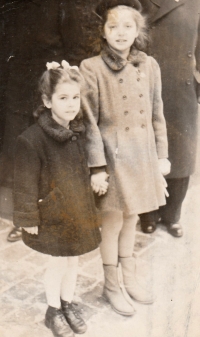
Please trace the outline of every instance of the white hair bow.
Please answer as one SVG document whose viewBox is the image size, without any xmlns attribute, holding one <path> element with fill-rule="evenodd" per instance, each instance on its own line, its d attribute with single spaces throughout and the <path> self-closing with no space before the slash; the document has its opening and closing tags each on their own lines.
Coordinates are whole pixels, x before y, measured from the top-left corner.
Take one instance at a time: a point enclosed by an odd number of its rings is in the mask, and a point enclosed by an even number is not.
<svg viewBox="0 0 200 337">
<path fill-rule="evenodd" d="M 60 64 L 58 62 L 52 61 L 54 62 L 48 62 L 47 61 L 46 66 L 48 70 L 52 69 L 56 69 L 60 67 Z"/>
<path fill-rule="evenodd" d="M 70 66 L 68 62 L 64 60 L 62 60 L 61 65 L 63 68 L 63 69 L 68 70 L 74 69 L 75 70 L 79 72 L 79 68 L 76 66 Z M 58 62 L 52 61 L 54 62 L 48 62 L 47 61 L 46 66 L 48 70 L 53 69 L 53 70 L 59 68 L 60 66 L 60 64 Z"/>
<path fill-rule="evenodd" d="M 69 69 L 75 69 L 73 70 L 79 71 L 79 68 L 76 66 L 70 66 L 70 65 L 67 61 L 63 60 L 62 60 L 61 64 L 64 69 L 69 70 L 67 69 L 71 70 Z"/>
</svg>

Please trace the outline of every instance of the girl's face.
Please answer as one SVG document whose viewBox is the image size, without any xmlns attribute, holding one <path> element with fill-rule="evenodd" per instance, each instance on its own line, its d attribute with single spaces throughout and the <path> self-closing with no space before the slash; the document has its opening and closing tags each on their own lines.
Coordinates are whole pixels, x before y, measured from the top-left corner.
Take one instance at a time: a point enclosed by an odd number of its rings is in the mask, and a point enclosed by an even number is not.
<svg viewBox="0 0 200 337">
<path fill-rule="evenodd" d="M 115 7 L 108 12 L 107 20 L 104 26 L 104 32 L 103 36 L 107 41 L 108 45 L 118 54 L 123 57 L 127 57 L 130 51 L 130 48 L 134 42 L 136 37 L 138 36 L 138 31 L 135 20 L 134 20 L 132 11 L 127 8 L 121 8 Z"/>
<path fill-rule="evenodd" d="M 47 99 L 43 98 L 44 102 L 44 103 L 47 107 L 51 109 L 52 113 L 52 117 L 56 122 L 65 127 L 67 127 L 68 126 L 70 121 L 74 119 L 78 113 L 80 109 L 80 87 L 78 83 L 74 82 L 64 82 L 56 85 L 55 91 L 52 96 L 50 101 Z"/>
</svg>

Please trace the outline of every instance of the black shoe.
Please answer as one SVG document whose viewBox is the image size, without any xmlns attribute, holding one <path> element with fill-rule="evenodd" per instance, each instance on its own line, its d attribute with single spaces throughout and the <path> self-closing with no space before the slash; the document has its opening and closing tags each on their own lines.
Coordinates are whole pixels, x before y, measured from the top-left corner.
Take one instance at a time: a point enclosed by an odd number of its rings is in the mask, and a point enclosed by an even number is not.
<svg viewBox="0 0 200 337">
<path fill-rule="evenodd" d="M 172 236 L 177 237 L 182 237 L 183 235 L 183 229 L 181 224 L 179 223 L 168 223 L 170 224 L 166 224 L 167 229 L 168 233 L 170 233 Z"/>
<path fill-rule="evenodd" d="M 75 307 L 77 305 L 74 303 L 70 303 L 66 301 L 62 300 L 61 301 L 62 311 L 64 315 L 66 320 L 73 331 L 78 334 L 82 334 L 86 332 L 87 328 L 87 327 L 84 321 L 80 316 Z"/>
<path fill-rule="evenodd" d="M 157 226 L 155 221 L 141 221 L 141 228 L 144 233 L 150 234 L 154 232 L 156 230 Z"/>
<path fill-rule="evenodd" d="M 11 242 L 15 242 L 21 240 L 22 238 L 22 229 L 20 228 L 15 228 L 17 227 L 13 228 L 9 234 L 8 233 L 7 241 Z"/>
<path fill-rule="evenodd" d="M 62 312 L 62 311 L 56 308 L 49 306 L 46 313 L 45 318 L 45 324 L 47 328 L 51 329 L 52 333 L 53 333 L 54 337 L 69 337 L 69 333 L 70 329 Z"/>
</svg>

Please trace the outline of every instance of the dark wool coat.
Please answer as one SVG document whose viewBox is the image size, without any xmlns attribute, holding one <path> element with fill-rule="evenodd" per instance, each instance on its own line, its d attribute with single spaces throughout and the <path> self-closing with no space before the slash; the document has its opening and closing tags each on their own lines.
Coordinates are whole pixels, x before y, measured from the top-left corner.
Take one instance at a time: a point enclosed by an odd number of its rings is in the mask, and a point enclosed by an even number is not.
<svg viewBox="0 0 200 337">
<path fill-rule="evenodd" d="M 18 138 L 16 149 L 15 166 L 14 191 L 14 224 L 18 227 L 27 227 L 38 226 L 38 235 L 31 235 L 23 230 L 23 240 L 26 245 L 40 252 L 56 256 L 74 256 L 83 254 L 97 248 L 100 241 L 99 222 L 94 203 L 93 195 L 90 184 L 84 148 L 84 139 L 82 134 L 83 126 L 80 121 L 73 121 L 71 130 L 67 130 L 52 119 L 49 111 L 45 111 L 40 117 L 37 123 L 29 128 L 23 133 Z"/>
<path fill-rule="evenodd" d="M 17 136 L 33 123 L 32 112 L 38 105 L 40 98 L 38 95 L 38 81 L 44 70 L 46 62 L 66 60 L 72 65 L 79 65 L 80 61 L 85 58 L 90 56 L 93 46 L 91 46 L 90 35 L 94 33 L 94 26 L 98 28 L 94 21 L 97 17 L 93 13 L 91 21 L 91 9 L 95 7 L 95 0 L 14 0 L 12 1 L 4 1 L 0 7 L 0 41 L 3 47 L 0 50 L 0 68 L 1 72 L 0 81 L 0 107 L 1 111 L 0 118 L 0 135 L 4 132 L 3 141 L 3 155 L 0 161 L 0 184 L 8 187 L 12 187 L 13 175 L 13 165 L 14 152 Z M 93 21 L 93 30 L 89 29 Z"/>
<path fill-rule="evenodd" d="M 81 63 L 80 69 L 85 79 L 87 86 L 87 94 L 82 97 L 83 107 L 87 132 L 87 147 L 89 158 L 89 167 L 104 166 L 107 162 L 107 170 L 109 174 L 109 186 L 107 194 L 99 198 L 99 205 L 102 210 L 119 210 L 129 213 L 142 213 L 157 209 L 160 206 L 165 204 L 165 199 L 162 178 L 158 165 L 158 158 L 168 158 L 168 150 L 166 126 L 163 114 L 163 105 L 161 97 L 161 85 L 160 70 L 156 61 L 142 52 L 132 49 L 127 62 L 115 53 L 106 45 L 100 55 L 86 60 Z"/>
<path fill-rule="evenodd" d="M 195 165 L 195 161 L 197 138 L 197 128 L 198 108 L 196 90 L 197 83 L 194 77 L 195 59 L 196 57 L 196 65 L 198 70 L 200 70 L 200 0 L 140 0 L 145 12 L 149 15 L 150 27 L 150 43 L 148 53 L 154 57 L 160 65 L 162 78 L 162 85 L 163 89 L 162 94 L 164 105 L 164 113 L 167 124 L 169 148 L 169 159 L 172 165 L 171 172 L 168 176 L 170 178 L 180 178 L 188 176 L 193 173 Z"/>
</svg>

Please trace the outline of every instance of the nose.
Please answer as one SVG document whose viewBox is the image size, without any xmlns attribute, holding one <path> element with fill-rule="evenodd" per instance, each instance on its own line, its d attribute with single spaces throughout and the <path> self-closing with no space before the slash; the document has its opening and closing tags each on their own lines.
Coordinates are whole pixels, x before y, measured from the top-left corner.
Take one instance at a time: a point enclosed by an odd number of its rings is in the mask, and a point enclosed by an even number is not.
<svg viewBox="0 0 200 337">
<path fill-rule="evenodd" d="M 75 99 L 70 99 L 69 102 L 69 107 L 73 107 L 75 103 L 74 100 Z"/>
<path fill-rule="evenodd" d="M 124 27 L 123 28 L 122 26 L 118 28 L 118 34 L 119 36 L 123 36 L 125 32 Z"/>
</svg>

